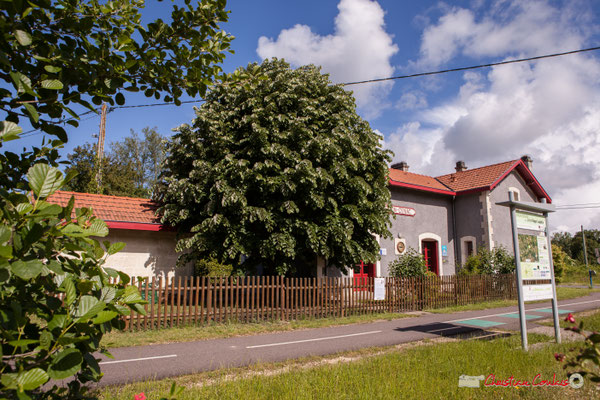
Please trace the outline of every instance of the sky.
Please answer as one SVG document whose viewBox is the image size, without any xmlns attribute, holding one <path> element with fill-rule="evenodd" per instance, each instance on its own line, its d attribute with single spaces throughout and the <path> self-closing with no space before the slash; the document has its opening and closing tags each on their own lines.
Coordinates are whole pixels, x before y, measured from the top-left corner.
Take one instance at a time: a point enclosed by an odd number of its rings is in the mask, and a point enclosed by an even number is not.
<svg viewBox="0 0 600 400">
<path fill-rule="evenodd" d="M 407 161 L 411 172 L 436 176 L 454 171 L 455 161 L 462 160 L 471 168 L 518 158 L 527 153 L 533 160 L 533 172 L 557 206 L 593 203 L 600 205 L 600 51 L 596 51 L 542 60 L 432 76 L 350 86 L 356 99 L 359 114 L 383 137 L 383 146 L 394 152 L 393 161 Z M 232 44 L 235 54 L 228 55 L 223 65 L 225 72 L 271 57 L 283 58 L 295 67 L 308 64 L 320 65 L 335 83 L 349 82 L 476 65 L 600 46 L 600 2 L 593 0 L 490 0 L 441 1 L 353 0 L 314 0 L 292 1 L 270 0 L 234 0 L 227 3 L 231 19 L 221 27 L 236 37 Z M 173 135 L 172 129 L 183 123 L 191 123 L 194 117 L 193 105 L 117 109 L 108 115 L 106 137 L 107 145 L 147 126 L 156 128 L 165 136 Z M 550 217 L 552 230 L 576 231 L 582 225 L 600 230 L 600 208 L 558 211 Z M 99 117 L 86 115 L 78 128 L 67 128 L 70 139 L 63 150 L 64 156 L 82 143 L 97 141 L 92 135 L 98 132 Z M 146 23 L 169 14 L 171 2 L 148 1 L 142 15 Z M 33 133 L 18 141 L 8 143 L 5 149 L 13 151 L 41 143 L 42 134 Z M 126 105 L 150 104 L 157 101 L 130 93 Z"/>
</svg>

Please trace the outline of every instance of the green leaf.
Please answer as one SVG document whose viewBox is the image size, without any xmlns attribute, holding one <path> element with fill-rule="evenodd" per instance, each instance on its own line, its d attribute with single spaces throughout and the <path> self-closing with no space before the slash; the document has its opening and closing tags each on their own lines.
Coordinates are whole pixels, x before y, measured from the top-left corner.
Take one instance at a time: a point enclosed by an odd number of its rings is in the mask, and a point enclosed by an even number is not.
<svg viewBox="0 0 600 400">
<path fill-rule="evenodd" d="M 64 379 L 73 375 L 79 370 L 83 359 L 81 352 L 75 348 L 68 348 L 55 356 L 48 370 L 48 375 L 53 379 Z"/>
<path fill-rule="evenodd" d="M 107 252 L 109 255 L 113 255 L 119 252 L 125 248 L 126 244 L 127 243 L 121 242 L 117 242 L 112 244 L 108 247 Z"/>
<path fill-rule="evenodd" d="M 101 324 L 109 321 L 119 315 L 118 313 L 114 311 L 104 310 L 100 311 L 97 315 L 92 321 L 95 324 Z"/>
<path fill-rule="evenodd" d="M 46 164 L 38 163 L 29 169 L 27 176 L 30 188 L 38 198 L 46 198 L 57 190 L 62 186 L 63 178 L 62 180 L 63 175 L 59 170 Z"/>
<path fill-rule="evenodd" d="M 24 280 L 29 280 L 34 278 L 38 276 L 42 271 L 43 264 L 40 260 L 35 260 L 25 261 L 17 260 L 11 264 L 11 270 L 13 274 L 19 277 Z"/>
<path fill-rule="evenodd" d="M 24 106 L 34 122 L 37 123 L 39 120 L 39 115 L 36 109 L 32 104 L 26 103 Z"/>
<path fill-rule="evenodd" d="M 61 141 L 66 142 L 68 139 L 66 132 L 63 128 L 57 125 L 47 124 L 46 124 L 42 126 L 42 130 L 46 132 L 59 138 Z"/>
<path fill-rule="evenodd" d="M 33 208 L 33 205 L 29 203 L 19 203 L 16 208 L 17 212 L 21 215 L 23 215 L 30 212 Z"/>
<path fill-rule="evenodd" d="M 68 305 L 72 304 L 75 301 L 76 297 L 76 288 L 71 277 L 72 276 L 67 276 L 63 282 L 63 286 L 65 291 L 65 303 Z"/>
<path fill-rule="evenodd" d="M 103 220 L 98 219 L 94 219 L 90 226 L 86 231 L 87 234 L 91 236 L 95 236 L 102 237 L 107 236 L 109 232 L 108 228 L 106 224 Z"/>
<path fill-rule="evenodd" d="M 125 103 L 125 99 L 122 93 L 117 93 L 115 97 L 115 100 L 118 105 L 123 105 Z"/>
<path fill-rule="evenodd" d="M 19 44 L 23 46 L 29 46 L 32 42 L 32 36 L 27 32 L 20 30 L 15 30 L 15 37 Z"/>
<path fill-rule="evenodd" d="M 12 257 L 13 255 L 12 250 L 13 250 L 12 246 L 6 246 L 0 245 L 0 257 L 7 259 L 13 258 Z"/>
<path fill-rule="evenodd" d="M 52 73 L 57 73 L 61 71 L 63 69 L 60 67 L 56 67 L 51 65 L 47 65 L 43 67 L 47 72 Z"/>
<path fill-rule="evenodd" d="M 94 317 L 107 306 L 105 303 L 100 301 L 95 297 L 87 295 L 81 297 L 75 316 L 78 317 L 76 323 L 84 322 Z"/>
<path fill-rule="evenodd" d="M 69 319 L 67 315 L 63 314 L 55 314 L 48 324 L 48 329 L 52 331 L 57 328 L 62 329 L 66 326 L 66 324 Z"/>
<path fill-rule="evenodd" d="M 39 368 L 35 368 L 30 370 L 19 373 L 17 380 L 24 390 L 33 390 L 37 388 L 47 382 L 49 378 L 48 374 L 43 370 Z"/>
<path fill-rule="evenodd" d="M 63 84 L 60 80 L 56 79 L 46 79 L 41 82 L 41 87 L 45 89 L 54 90 L 59 90 L 63 89 Z"/>
<path fill-rule="evenodd" d="M 21 132 L 22 134 L 22 128 L 13 122 L 9 121 L 0 121 L 0 138 L 5 141 L 12 140 L 16 139 Z"/>
<path fill-rule="evenodd" d="M 11 237 L 12 232 L 11 228 L 5 225 L 0 225 L 0 244 L 3 244 L 9 241 Z"/>
</svg>

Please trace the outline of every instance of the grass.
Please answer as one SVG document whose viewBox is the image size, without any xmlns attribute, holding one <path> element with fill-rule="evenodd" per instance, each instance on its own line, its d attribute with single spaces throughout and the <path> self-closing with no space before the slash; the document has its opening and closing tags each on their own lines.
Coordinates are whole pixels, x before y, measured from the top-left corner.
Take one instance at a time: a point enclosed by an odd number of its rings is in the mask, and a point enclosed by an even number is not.
<svg viewBox="0 0 600 400">
<path fill-rule="evenodd" d="M 294 330 L 315 328 L 372 322 L 380 320 L 390 320 L 411 317 L 411 314 L 389 313 L 361 315 L 338 318 L 304 319 L 287 321 L 268 321 L 252 323 L 240 323 L 236 322 L 222 323 L 213 323 L 201 326 L 189 326 L 145 331 L 125 332 L 111 332 L 103 336 L 102 345 L 113 348 L 118 347 L 139 346 L 153 344 L 202 340 L 232 337 Z"/>
<path fill-rule="evenodd" d="M 582 389 L 556 387 L 502 388 L 485 387 L 475 388 L 458 388 L 459 376 L 464 374 L 473 376 L 494 374 L 498 380 L 512 377 L 521 380 L 531 380 L 539 373 L 543 379 L 552 379 L 554 373 L 557 380 L 566 379 L 566 373 L 552 355 L 556 352 L 567 352 L 582 345 L 570 343 L 560 345 L 549 343 L 551 337 L 529 334 L 531 347 L 529 352 L 522 352 L 518 335 L 492 340 L 469 340 L 399 348 L 371 349 L 361 352 L 343 353 L 322 362 L 313 359 L 291 361 L 286 363 L 257 365 L 247 369 L 234 369 L 209 372 L 175 378 L 177 384 L 186 387 L 179 400 L 204 398 L 235 399 L 415 399 L 530 399 L 597 398 L 599 392 L 588 380 Z M 132 399 L 134 394 L 144 392 L 149 400 L 166 395 L 173 380 L 150 381 L 102 389 L 99 394 L 101 399 Z M 334 362 L 341 356 L 355 359 L 349 362 Z"/>
<path fill-rule="evenodd" d="M 456 306 L 434 309 L 425 310 L 433 313 L 450 313 L 466 311 L 479 310 L 504 307 L 515 306 L 517 305 L 517 300 L 498 300 L 496 301 L 482 302 L 480 303 Z M 564 300 L 571 299 L 588 295 L 594 292 L 600 291 L 600 289 L 579 288 L 565 287 L 557 287 L 557 296 L 558 300 Z M 538 301 L 541 302 L 546 302 L 549 300 Z"/>
<path fill-rule="evenodd" d="M 579 326 L 580 321 L 584 323 L 583 329 L 587 331 L 593 331 L 600 332 L 600 311 L 596 311 L 591 314 L 589 312 L 575 313 L 574 316 L 576 321 L 575 325 L 564 320 L 564 314 L 560 319 L 560 326 L 563 328 L 575 326 Z M 553 321 L 542 321 L 540 324 L 548 326 L 553 326 Z"/>
<path fill-rule="evenodd" d="M 268 333 L 361 323 L 367 323 L 379 320 L 388 320 L 411 317 L 412 314 L 386 313 L 380 314 L 371 314 L 338 318 L 306 319 L 287 321 L 271 321 L 252 323 L 239 323 L 235 322 L 223 323 L 216 323 L 200 326 L 189 326 L 145 331 L 123 332 L 111 332 L 103 336 L 102 344 L 110 348 L 136 346 L 177 342 L 184 342 Z M 447 313 L 513 306 L 517 304 L 516 300 L 500 300 L 466 305 L 426 310 L 433 313 Z M 599 290 L 594 289 L 558 287 L 557 291 L 559 300 L 569 299 L 583 296 Z"/>
</svg>

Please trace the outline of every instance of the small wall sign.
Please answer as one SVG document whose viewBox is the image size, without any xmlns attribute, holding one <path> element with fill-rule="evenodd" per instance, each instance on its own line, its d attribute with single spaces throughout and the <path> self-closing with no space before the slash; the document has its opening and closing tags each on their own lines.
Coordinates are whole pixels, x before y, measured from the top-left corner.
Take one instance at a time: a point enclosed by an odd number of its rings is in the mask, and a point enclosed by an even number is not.
<svg viewBox="0 0 600 400">
<path fill-rule="evenodd" d="M 392 208 L 393 213 L 397 215 L 401 215 L 414 217 L 416 214 L 416 210 L 412 208 L 408 207 L 398 206 L 393 205 Z"/>
<path fill-rule="evenodd" d="M 442 255 L 443 257 L 447 257 L 448 253 L 446 244 L 441 246 Z"/>
<path fill-rule="evenodd" d="M 387 255 L 387 249 L 385 248 L 380 248 L 380 255 L 384 256 Z"/>
</svg>

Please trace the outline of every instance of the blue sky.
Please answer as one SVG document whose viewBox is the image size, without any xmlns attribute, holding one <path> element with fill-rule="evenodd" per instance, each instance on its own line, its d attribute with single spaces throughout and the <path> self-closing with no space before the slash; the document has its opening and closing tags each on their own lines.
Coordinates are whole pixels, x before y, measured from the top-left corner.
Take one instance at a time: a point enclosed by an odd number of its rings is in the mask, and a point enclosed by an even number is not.
<svg viewBox="0 0 600 400">
<path fill-rule="evenodd" d="M 600 52 L 594 52 L 528 63 L 353 87 L 359 112 L 384 138 L 384 146 L 395 152 L 394 161 L 407 160 L 411 172 L 436 175 L 452 171 L 456 160 L 463 160 L 472 168 L 529 154 L 534 160 L 533 171 L 557 204 L 592 203 L 600 199 Z M 236 54 L 228 56 L 223 66 L 226 71 L 273 56 L 284 58 L 294 66 L 312 63 L 321 65 L 334 82 L 345 82 L 472 65 L 572 50 L 600 45 L 599 2 L 592 0 L 551 1 L 473 0 L 469 1 L 323 0 L 286 1 L 276 0 L 234 0 L 227 2 L 231 20 L 222 27 L 236 37 L 232 45 Z M 164 135 L 170 135 L 173 127 L 192 121 L 194 114 L 192 105 L 115 110 L 108 115 L 106 139 L 108 143 L 148 126 L 157 128 Z M 554 228 L 574 230 L 581 224 L 600 229 L 600 208 L 556 213 L 552 219 Z M 69 143 L 65 146 L 64 155 L 80 144 L 96 141 L 90 136 L 98 131 L 99 117 L 83 120 L 79 128 L 69 128 Z M 146 22 L 169 15 L 170 2 L 148 1 L 143 14 Z M 5 147 L 12 150 L 41 143 L 41 134 L 34 134 Z M 126 105 L 145 104 L 155 102 L 142 96 L 129 96 Z"/>
</svg>

